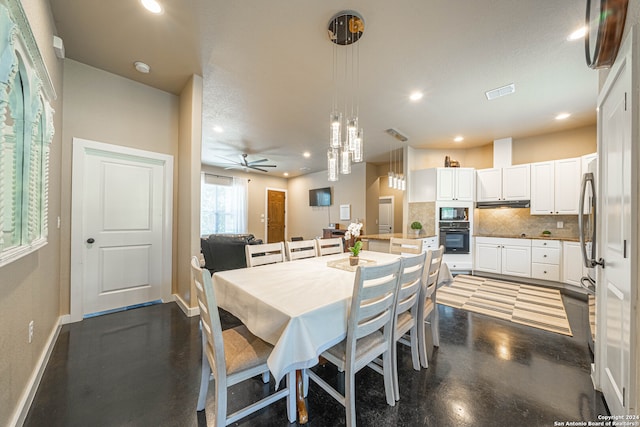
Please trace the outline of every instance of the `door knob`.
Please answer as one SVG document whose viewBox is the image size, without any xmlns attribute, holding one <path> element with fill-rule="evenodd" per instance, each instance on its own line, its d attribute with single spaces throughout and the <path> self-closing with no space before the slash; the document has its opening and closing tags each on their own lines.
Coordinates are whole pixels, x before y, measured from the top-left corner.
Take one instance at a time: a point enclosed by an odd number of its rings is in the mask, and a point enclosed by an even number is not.
<svg viewBox="0 0 640 427">
<path fill-rule="evenodd" d="M 95 241 L 95 239 L 93 238 L 88 238 L 86 242 L 90 244 L 93 244 Z"/>
</svg>

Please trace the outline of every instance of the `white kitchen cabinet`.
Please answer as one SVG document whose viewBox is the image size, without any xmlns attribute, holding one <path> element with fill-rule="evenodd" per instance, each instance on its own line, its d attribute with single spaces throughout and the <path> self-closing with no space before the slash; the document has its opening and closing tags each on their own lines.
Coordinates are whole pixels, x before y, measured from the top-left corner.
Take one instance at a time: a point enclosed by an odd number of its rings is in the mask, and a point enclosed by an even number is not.
<svg viewBox="0 0 640 427">
<path fill-rule="evenodd" d="M 429 169 L 414 170 L 409 172 L 409 181 L 408 185 L 409 189 L 409 197 L 408 202 L 432 202 L 436 200 L 436 168 L 431 168 Z"/>
<path fill-rule="evenodd" d="M 524 277 L 531 277 L 531 239 L 525 239 L 497 238 L 485 237 L 476 237 L 475 250 L 475 263 L 474 270 L 487 272 L 497 274 L 501 274 Z"/>
<path fill-rule="evenodd" d="M 582 161 L 580 157 L 546 162 L 531 163 L 531 215 L 567 215 L 578 214 L 579 195 L 581 179 L 581 165 Z"/>
<path fill-rule="evenodd" d="M 561 241 L 554 241 L 532 240 L 532 246 L 531 269 L 533 278 L 552 281 L 560 281 L 560 270 L 561 248 Z"/>
<path fill-rule="evenodd" d="M 530 164 L 525 164 L 502 168 L 498 168 L 478 170 L 476 176 L 476 197 L 479 202 L 489 201 L 530 200 Z"/>
<path fill-rule="evenodd" d="M 471 168 L 437 168 L 437 200 L 474 201 L 475 185 L 475 169 Z"/>
<path fill-rule="evenodd" d="M 586 269 L 584 266 L 582 256 L 580 242 L 575 242 L 563 241 L 562 262 L 562 282 L 580 287 L 582 286 L 580 281 L 582 277 L 586 276 Z"/>
</svg>

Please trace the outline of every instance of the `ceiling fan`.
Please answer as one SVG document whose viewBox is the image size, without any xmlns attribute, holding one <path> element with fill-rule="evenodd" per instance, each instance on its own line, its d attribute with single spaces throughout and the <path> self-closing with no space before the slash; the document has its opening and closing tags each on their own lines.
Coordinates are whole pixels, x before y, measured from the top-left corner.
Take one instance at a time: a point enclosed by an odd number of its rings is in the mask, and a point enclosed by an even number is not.
<svg viewBox="0 0 640 427">
<path fill-rule="evenodd" d="M 220 156 L 223 159 L 233 164 L 225 168 L 226 170 L 231 169 L 241 168 L 245 170 L 250 169 L 256 170 L 264 172 L 269 172 L 263 168 L 275 168 L 277 165 L 263 164 L 262 163 L 270 161 L 265 158 L 259 160 L 249 161 L 247 159 L 248 154 L 244 153 L 239 155 L 240 161 L 236 161 Z"/>
</svg>

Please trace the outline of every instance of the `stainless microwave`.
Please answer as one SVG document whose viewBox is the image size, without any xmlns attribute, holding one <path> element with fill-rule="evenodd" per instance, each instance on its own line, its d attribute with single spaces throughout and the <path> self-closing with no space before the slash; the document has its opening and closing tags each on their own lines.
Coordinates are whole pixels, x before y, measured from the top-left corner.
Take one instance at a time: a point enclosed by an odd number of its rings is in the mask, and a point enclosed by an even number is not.
<svg viewBox="0 0 640 427">
<path fill-rule="evenodd" d="M 439 221 L 469 221 L 469 207 L 439 207 Z"/>
</svg>

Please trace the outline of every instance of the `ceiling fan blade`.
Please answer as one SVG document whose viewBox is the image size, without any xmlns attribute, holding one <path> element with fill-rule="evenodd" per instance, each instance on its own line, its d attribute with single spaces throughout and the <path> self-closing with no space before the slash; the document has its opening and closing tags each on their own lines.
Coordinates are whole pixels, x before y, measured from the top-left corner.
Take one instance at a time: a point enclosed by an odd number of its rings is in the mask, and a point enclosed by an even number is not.
<svg viewBox="0 0 640 427">
<path fill-rule="evenodd" d="M 256 166 L 250 164 L 247 166 L 252 167 L 257 167 L 255 166 L 261 167 L 278 167 L 275 165 L 254 165 Z"/>
<path fill-rule="evenodd" d="M 264 158 L 263 159 L 251 161 L 247 163 L 250 165 L 259 163 L 263 163 L 268 161 L 268 159 Z"/>
<path fill-rule="evenodd" d="M 217 157 L 226 161 L 230 163 L 231 164 L 240 164 L 240 163 L 236 161 L 223 156 L 216 155 L 216 157 Z"/>
<path fill-rule="evenodd" d="M 251 166 L 247 166 L 250 168 L 254 170 L 256 170 L 264 172 L 268 172 L 269 171 L 259 168 L 261 167 Z"/>
</svg>

